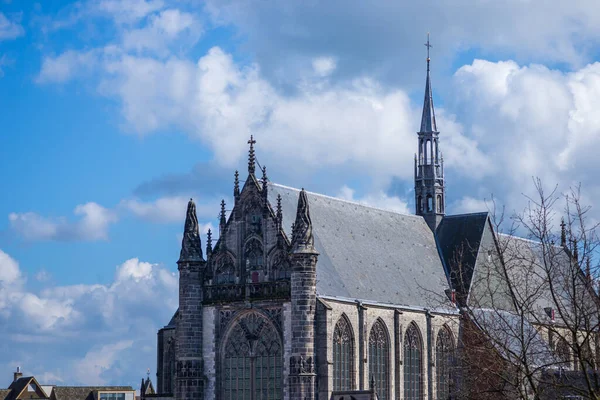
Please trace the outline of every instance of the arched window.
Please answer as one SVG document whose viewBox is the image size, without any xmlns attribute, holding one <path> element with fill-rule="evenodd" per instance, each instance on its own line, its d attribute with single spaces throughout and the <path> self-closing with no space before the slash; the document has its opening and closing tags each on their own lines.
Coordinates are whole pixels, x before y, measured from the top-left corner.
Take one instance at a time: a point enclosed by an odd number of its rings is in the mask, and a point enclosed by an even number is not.
<svg viewBox="0 0 600 400">
<path fill-rule="evenodd" d="M 431 195 L 427 195 L 427 212 L 429 212 L 433 211 L 433 200 Z"/>
<path fill-rule="evenodd" d="M 441 213 L 442 211 L 442 197 L 441 195 L 437 195 L 436 205 L 437 211 L 437 213 Z"/>
<path fill-rule="evenodd" d="M 234 261 L 231 257 L 227 256 L 223 256 L 218 259 L 216 263 L 216 270 L 214 280 L 216 284 L 230 284 L 235 283 L 235 270 Z"/>
<path fill-rule="evenodd" d="M 444 326 L 439 332 L 437 336 L 436 347 L 436 372 L 437 394 L 437 400 L 447 400 L 451 398 L 452 370 L 454 351 L 454 343 L 450 331 Z"/>
<path fill-rule="evenodd" d="M 417 208 L 418 212 L 422 212 L 423 208 L 423 204 L 422 203 L 423 201 L 422 196 L 418 196 L 417 201 Z"/>
<path fill-rule="evenodd" d="M 245 249 L 245 256 L 250 270 L 263 269 L 263 247 L 259 240 L 253 239 L 246 244 Z"/>
<path fill-rule="evenodd" d="M 345 316 L 342 316 L 337 323 L 334 330 L 333 341 L 333 390 L 337 391 L 344 390 L 352 390 L 352 386 L 354 367 L 354 344 L 352 332 L 350 324 Z"/>
<path fill-rule="evenodd" d="M 422 343 L 419 331 L 415 324 L 411 323 L 406 330 L 404 344 L 403 348 L 404 352 L 403 360 L 404 372 L 404 400 L 422 400 Z"/>
<path fill-rule="evenodd" d="M 566 369 L 570 369 L 571 367 L 570 347 L 567 341 L 563 337 L 559 337 L 557 341 L 555 350 L 556 356 L 561 367 Z"/>
<path fill-rule="evenodd" d="M 383 400 L 389 400 L 389 395 L 388 391 L 389 385 L 389 343 L 387 331 L 383 322 L 379 318 L 373 325 L 369 337 L 369 374 L 374 380 L 376 384 L 378 399 Z"/>
<path fill-rule="evenodd" d="M 283 398 L 283 381 L 282 377 L 283 361 L 282 342 L 279 334 L 275 327 L 265 318 L 256 312 L 251 312 L 242 317 L 230 330 L 225 340 L 222 350 L 221 399 L 226 400 L 279 400 Z"/>
</svg>

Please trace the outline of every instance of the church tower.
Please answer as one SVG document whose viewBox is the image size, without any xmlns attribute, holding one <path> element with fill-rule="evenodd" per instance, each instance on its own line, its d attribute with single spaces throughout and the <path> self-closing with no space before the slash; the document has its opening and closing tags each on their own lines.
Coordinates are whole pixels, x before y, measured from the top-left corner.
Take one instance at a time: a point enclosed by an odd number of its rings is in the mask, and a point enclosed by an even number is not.
<svg viewBox="0 0 600 400">
<path fill-rule="evenodd" d="M 203 323 L 202 316 L 203 284 L 206 262 L 203 257 L 195 204 L 191 198 L 188 204 L 180 257 L 177 263 L 179 271 L 179 302 L 178 319 L 176 329 L 176 343 L 175 358 L 176 364 L 175 399 L 191 399 L 200 400 L 204 399 L 204 379 L 202 347 Z"/>
<path fill-rule="evenodd" d="M 445 191 L 443 157 L 439 149 L 439 133 L 437 129 L 435 116 L 430 77 L 430 62 L 429 51 L 431 46 L 428 33 L 427 48 L 427 70 L 425 92 L 420 130 L 418 134 L 418 152 L 415 156 L 414 174 L 415 178 L 415 214 L 423 217 L 434 233 L 445 213 Z"/>
</svg>

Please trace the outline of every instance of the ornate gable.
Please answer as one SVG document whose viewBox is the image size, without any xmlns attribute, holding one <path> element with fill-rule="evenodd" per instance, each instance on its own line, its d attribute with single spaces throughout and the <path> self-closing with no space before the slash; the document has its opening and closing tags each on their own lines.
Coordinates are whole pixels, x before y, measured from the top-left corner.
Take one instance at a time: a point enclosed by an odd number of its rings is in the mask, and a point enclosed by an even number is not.
<svg viewBox="0 0 600 400">
<path fill-rule="evenodd" d="M 251 138 L 248 175 L 240 191 L 239 173 L 235 173 L 233 206 L 227 217 L 227 205 L 222 200 L 220 218 L 220 236 L 214 248 L 207 252 L 210 273 L 206 275 L 207 295 L 207 300 L 212 301 L 224 297 L 240 297 L 245 290 L 240 287 L 227 289 L 228 295 L 221 294 L 224 289 L 215 287 L 225 285 L 256 285 L 287 280 L 289 283 L 290 271 L 289 255 L 290 243 L 282 228 L 281 204 L 274 210 L 267 197 L 268 183 L 266 168 L 262 168 L 262 176 L 259 181 L 254 174 L 254 142 Z"/>
</svg>

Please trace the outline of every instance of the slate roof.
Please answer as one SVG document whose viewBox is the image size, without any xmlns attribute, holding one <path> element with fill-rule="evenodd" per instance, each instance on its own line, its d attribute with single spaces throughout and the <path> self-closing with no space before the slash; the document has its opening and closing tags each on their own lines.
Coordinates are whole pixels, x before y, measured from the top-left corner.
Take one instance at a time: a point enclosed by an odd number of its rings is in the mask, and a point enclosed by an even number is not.
<svg viewBox="0 0 600 400">
<path fill-rule="evenodd" d="M 438 306 L 448 286 L 447 281 L 433 234 L 422 217 L 378 209 L 318 194 L 307 192 L 315 240 L 315 247 L 320 254 L 317 265 L 317 295 L 362 299 L 394 304 L 421 307 Z M 270 204 L 276 204 L 277 194 L 282 196 L 283 226 L 287 236 L 291 238 L 291 225 L 295 219 L 299 190 L 270 183 L 268 192 Z"/>
<path fill-rule="evenodd" d="M 5 398 L 5 400 L 11 400 L 16 399 L 19 394 L 25 389 L 32 379 L 31 375 L 28 377 L 21 377 L 15 381 L 12 382 L 8 389 L 11 391 L 8 394 Z"/>
<path fill-rule="evenodd" d="M 444 217 L 438 227 L 436 232 L 445 267 L 449 269 L 452 286 L 463 294 L 467 292 L 472 278 L 479 249 L 488 216 L 487 212 L 476 213 L 447 216 Z M 460 278 L 458 262 L 462 265 L 463 278 Z"/>
</svg>

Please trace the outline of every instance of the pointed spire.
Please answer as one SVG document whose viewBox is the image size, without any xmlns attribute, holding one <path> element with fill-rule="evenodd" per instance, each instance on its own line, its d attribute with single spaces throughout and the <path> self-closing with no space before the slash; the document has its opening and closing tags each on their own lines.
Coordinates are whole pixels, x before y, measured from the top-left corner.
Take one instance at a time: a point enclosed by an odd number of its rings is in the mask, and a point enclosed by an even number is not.
<svg viewBox="0 0 600 400">
<path fill-rule="evenodd" d="M 207 234 L 207 249 L 206 247 L 207 259 L 212 253 L 212 233 L 210 228 L 209 227 Z"/>
<path fill-rule="evenodd" d="M 198 222 L 196 212 L 196 207 L 194 202 L 191 198 L 188 204 L 181 249 L 179 263 L 204 261 L 203 258 Z"/>
<path fill-rule="evenodd" d="M 292 248 L 294 253 L 315 252 L 314 245 L 314 239 L 312 231 L 312 222 L 310 216 L 308 198 L 305 190 L 303 188 L 299 195 L 296 218 L 293 229 L 292 240 Z"/>
<path fill-rule="evenodd" d="M 262 186 L 262 192 L 264 197 L 266 198 L 268 193 L 267 191 L 268 189 L 268 180 L 266 170 L 266 166 L 263 166 L 262 169 L 262 176 L 261 180 Z"/>
<path fill-rule="evenodd" d="M 561 246 L 564 247 L 566 246 L 566 225 L 563 217 L 562 219 L 561 217 L 561 225 L 560 223 L 561 231 Z"/>
<path fill-rule="evenodd" d="M 436 122 L 432 94 L 432 90 L 430 78 L 430 62 L 429 51 L 432 46 L 429 41 L 429 32 L 427 35 L 427 42 L 425 45 L 427 48 L 427 66 L 426 83 L 424 101 L 421 125 L 420 132 L 437 132 Z"/>
<path fill-rule="evenodd" d="M 248 169 L 248 173 L 253 175 L 255 172 L 255 156 L 254 145 L 256 142 L 256 140 L 254 140 L 252 134 L 251 137 L 248 143 L 250 146 L 249 150 Z"/>
<path fill-rule="evenodd" d="M 234 199 L 236 199 L 238 198 L 240 194 L 239 181 L 239 174 L 238 170 L 236 170 L 234 176 Z"/>
<path fill-rule="evenodd" d="M 283 216 L 282 215 L 282 199 L 280 194 L 278 194 L 277 199 L 276 212 L 277 224 L 279 229 L 281 229 Z"/>
<path fill-rule="evenodd" d="M 573 257 L 576 263 L 577 261 L 578 263 L 578 243 L 577 239 L 574 239 L 573 242 Z"/>
<path fill-rule="evenodd" d="M 223 233 L 223 229 L 222 228 L 225 226 L 226 222 L 226 211 L 225 207 L 226 203 L 225 203 L 224 199 L 222 199 L 221 204 L 221 208 L 219 216 L 220 216 L 220 226 L 222 227 L 221 229 L 221 234 Z"/>
</svg>

